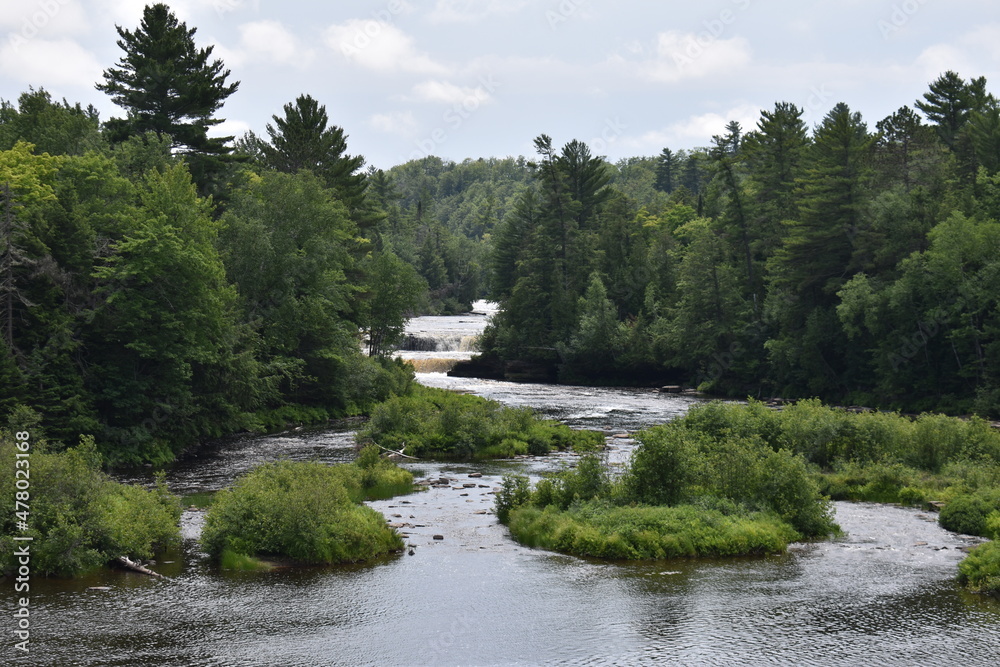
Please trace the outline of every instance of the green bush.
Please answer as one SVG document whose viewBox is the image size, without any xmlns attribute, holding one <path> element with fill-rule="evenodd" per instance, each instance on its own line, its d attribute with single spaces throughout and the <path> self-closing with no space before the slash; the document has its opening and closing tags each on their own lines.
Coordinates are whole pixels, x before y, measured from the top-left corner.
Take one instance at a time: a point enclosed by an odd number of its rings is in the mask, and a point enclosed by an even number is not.
<svg viewBox="0 0 1000 667">
<path fill-rule="evenodd" d="M 594 449 L 597 442 L 603 444 L 602 434 L 586 431 L 577 431 L 559 423 L 538 419 L 528 408 L 510 408 L 484 398 L 416 385 L 410 395 L 391 398 L 374 409 L 370 419 L 357 435 L 359 443 L 376 442 L 384 447 L 398 450 L 405 447 L 404 453 L 414 457 L 459 460 L 491 458 L 507 458 L 520 454 L 546 454 L 555 449 Z"/>
<path fill-rule="evenodd" d="M 384 516 L 368 507 L 356 503 L 364 492 L 366 481 L 377 486 L 381 483 L 379 474 L 366 477 L 372 471 L 378 471 L 385 465 L 380 461 L 372 461 L 370 453 L 365 452 L 362 458 L 365 467 L 356 464 L 332 466 L 317 463 L 283 462 L 264 464 L 238 479 L 233 486 L 218 493 L 207 514 L 201 540 L 206 552 L 219 560 L 224 553 L 254 557 L 283 556 L 306 564 L 329 564 L 364 561 L 402 548 L 403 542 L 399 535 L 385 525 Z"/>
<path fill-rule="evenodd" d="M 0 517 L 0 569 L 8 572 L 16 569 L 13 536 L 32 536 L 32 571 L 41 575 L 73 576 L 100 567 L 123 555 L 137 560 L 150 558 L 157 552 L 179 542 L 180 536 L 178 524 L 181 512 L 180 500 L 168 492 L 161 476 L 155 489 L 149 490 L 115 482 L 100 470 L 101 460 L 92 437 L 84 436 L 78 446 L 62 452 L 47 452 L 45 440 L 32 438 L 30 454 L 30 512 L 27 531 L 18 529 L 13 511 L 16 489 L 14 474 L 0 476 L 0 498 L 10 510 Z M 16 449 L 11 433 L 0 433 L 0 469 L 15 471 Z"/>
<path fill-rule="evenodd" d="M 959 495 L 947 503 L 941 510 L 939 516 L 939 524 L 946 529 L 963 534 L 974 535 L 986 535 L 987 525 L 987 518 L 991 513 L 1000 509 L 1000 490 L 984 491 L 973 494 Z"/>
<path fill-rule="evenodd" d="M 634 451 L 623 481 L 627 497 L 635 502 L 652 505 L 675 505 L 684 497 L 697 476 L 698 454 L 707 437 L 673 424 L 647 429 L 637 434 L 636 438 L 640 444 Z"/>
<path fill-rule="evenodd" d="M 958 581 L 974 592 L 985 593 L 1000 595 L 1000 542 L 990 541 L 977 546 L 968 555 L 958 566 L 959 570 Z"/>
<path fill-rule="evenodd" d="M 531 497 L 531 491 L 528 477 L 521 475 L 506 475 L 502 478 L 501 487 L 494 499 L 494 511 L 500 523 L 504 524 L 508 522 L 511 511 L 529 501 Z"/>
</svg>

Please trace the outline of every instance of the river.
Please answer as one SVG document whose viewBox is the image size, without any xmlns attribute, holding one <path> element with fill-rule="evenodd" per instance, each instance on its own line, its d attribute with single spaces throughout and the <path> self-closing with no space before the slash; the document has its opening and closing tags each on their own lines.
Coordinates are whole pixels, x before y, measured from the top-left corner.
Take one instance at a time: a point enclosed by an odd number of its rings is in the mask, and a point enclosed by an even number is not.
<svg viewBox="0 0 1000 667">
<path fill-rule="evenodd" d="M 153 566 L 171 578 L 163 582 L 126 572 L 106 572 L 74 581 L 32 581 L 31 654 L 9 664 L 62 665 L 553 665 L 996 665 L 1000 660 L 1000 603 L 963 592 L 953 579 L 969 539 L 940 529 L 933 516 L 915 509 L 836 502 L 836 518 L 847 534 L 841 539 L 793 545 L 786 554 L 751 558 L 620 564 L 576 558 L 520 547 L 491 516 L 492 492 L 505 472 L 522 471 L 534 476 L 572 462 L 570 455 L 476 464 L 408 463 L 419 479 L 449 477 L 451 486 L 371 504 L 403 530 L 414 554 L 393 556 L 365 566 L 283 569 L 261 573 L 220 573 L 196 547 L 203 511 L 187 510 L 182 519 L 184 547 Z M 451 378 L 434 371 L 417 375 L 421 382 L 529 406 L 575 426 L 607 430 L 611 463 L 624 462 L 633 443 L 627 433 L 680 416 L 698 399 L 637 389 L 576 388 Z M 345 427 L 229 440 L 175 465 L 168 477 L 172 490 L 193 497 L 221 488 L 258 462 L 283 458 L 337 462 L 351 460 L 353 431 Z M 453 348 L 484 321 L 481 315 L 432 322 L 422 317 L 410 325 L 423 338 L 448 337 Z M 427 350 L 403 353 L 427 361 L 461 356 L 457 351 Z M 13 606 L 10 587 L 1 592 L 6 610 Z M 2 656 L 11 657 L 13 640 L 8 634 Z"/>
</svg>

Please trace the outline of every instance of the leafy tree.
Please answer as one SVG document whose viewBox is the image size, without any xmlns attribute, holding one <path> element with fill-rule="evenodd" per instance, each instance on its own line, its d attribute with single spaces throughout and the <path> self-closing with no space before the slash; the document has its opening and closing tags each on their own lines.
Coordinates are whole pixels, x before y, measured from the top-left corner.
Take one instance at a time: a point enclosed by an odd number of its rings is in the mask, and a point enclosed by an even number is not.
<svg viewBox="0 0 1000 667">
<path fill-rule="evenodd" d="M 83 110 L 79 103 L 71 106 L 65 99 L 60 103 L 53 102 L 50 94 L 43 89 L 31 89 L 19 96 L 17 109 L 7 101 L 0 102 L 0 150 L 10 150 L 19 140 L 33 144 L 39 153 L 45 152 L 55 155 L 69 154 L 80 155 L 89 150 L 96 150 L 102 147 L 97 110 L 92 105 Z"/>
<path fill-rule="evenodd" d="M 374 357 L 386 357 L 396 349 L 403 337 L 408 313 L 413 311 L 420 295 L 426 288 L 414 268 L 389 250 L 372 254 L 366 262 L 365 271 L 367 278 L 366 291 L 368 296 L 363 302 L 362 328 L 368 339 L 368 355 Z"/>
<path fill-rule="evenodd" d="M 92 366 L 92 384 L 97 406 L 108 427 L 108 440 L 118 448 L 108 453 L 125 461 L 165 461 L 203 434 L 218 435 L 246 425 L 244 414 L 261 406 L 255 368 L 248 361 L 236 328 L 236 291 L 227 283 L 222 261 L 215 247 L 217 229 L 210 216 L 209 202 L 198 197 L 187 170 L 181 164 L 162 172 L 151 172 L 140 190 L 140 207 L 95 272 L 103 302 L 96 310 L 88 342 Z"/>
<path fill-rule="evenodd" d="M 279 381 L 283 400 L 310 405 L 344 408 L 351 389 L 348 369 L 360 356 L 354 302 L 360 285 L 350 280 L 366 247 L 344 206 L 319 178 L 307 172 L 292 174 L 265 172 L 233 195 L 232 203 L 221 219 L 220 246 L 229 280 L 237 287 L 242 303 L 244 320 L 256 328 L 260 337 L 260 353 L 268 365 L 267 375 Z"/>
</svg>

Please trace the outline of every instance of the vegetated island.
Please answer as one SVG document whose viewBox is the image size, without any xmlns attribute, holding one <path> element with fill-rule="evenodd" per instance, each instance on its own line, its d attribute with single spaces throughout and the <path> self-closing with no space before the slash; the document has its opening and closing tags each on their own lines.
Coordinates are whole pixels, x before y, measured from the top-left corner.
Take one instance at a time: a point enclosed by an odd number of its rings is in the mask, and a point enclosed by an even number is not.
<svg viewBox="0 0 1000 667">
<path fill-rule="evenodd" d="M 824 406 L 817 400 L 800 401 L 778 412 L 752 399 L 746 404 L 712 402 L 693 407 L 686 416 L 666 425 L 648 428 L 636 435 L 639 444 L 623 474 L 611 479 L 597 457 L 587 454 L 573 470 L 561 471 L 530 486 L 525 476 L 506 476 L 495 502 L 497 517 L 520 543 L 576 555 L 612 559 L 640 559 L 770 553 L 784 550 L 789 542 L 832 535 L 840 531 L 832 519 L 830 499 L 862 500 L 909 505 L 944 502 L 938 521 L 945 529 L 996 539 L 1000 534 L 1000 434 L 983 420 L 926 414 L 914 419 L 894 413 L 856 412 Z M 1000 594 L 1000 551 L 992 541 L 974 548 L 960 569 L 960 581 L 974 591 Z"/>
</svg>

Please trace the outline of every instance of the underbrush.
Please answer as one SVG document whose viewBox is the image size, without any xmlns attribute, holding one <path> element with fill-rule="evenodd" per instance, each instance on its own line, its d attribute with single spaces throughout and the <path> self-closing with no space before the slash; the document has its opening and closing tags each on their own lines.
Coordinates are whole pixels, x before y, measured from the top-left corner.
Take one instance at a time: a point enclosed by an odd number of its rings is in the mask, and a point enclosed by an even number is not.
<svg viewBox="0 0 1000 667">
<path fill-rule="evenodd" d="M 358 443 L 377 443 L 386 449 L 401 450 L 409 456 L 452 460 L 508 458 L 521 454 L 543 455 L 555 450 L 591 451 L 603 446 L 603 435 L 596 432 L 575 430 L 553 421 L 538 419 L 531 409 L 506 407 L 497 402 L 474 396 L 415 385 L 410 394 L 391 398 L 373 409 L 370 419 L 357 435 Z"/>
<path fill-rule="evenodd" d="M 10 473 L 0 477 L 0 497 L 9 509 L 0 520 L 0 571 L 11 572 L 17 569 L 16 548 L 28 542 L 14 542 L 15 537 L 30 538 L 31 571 L 40 575 L 74 576 L 99 568 L 123 555 L 137 560 L 146 559 L 180 541 L 179 522 L 181 512 L 180 499 L 169 493 L 161 476 L 152 490 L 116 482 L 101 471 L 101 458 L 91 436 L 81 437 L 80 445 L 61 452 L 49 452 L 43 438 L 30 439 L 29 458 L 17 459 L 18 450 L 12 432 L 0 432 L 0 467 Z M 15 513 L 15 500 L 23 500 L 25 511 L 19 518 Z M 17 480 L 30 481 L 30 490 L 17 486 Z M 14 478 L 17 469 L 31 476 Z M 23 519 L 28 529 L 16 524 Z M 31 467 L 23 467 L 25 459 Z"/>
<path fill-rule="evenodd" d="M 203 548 L 215 559 L 242 567 L 247 561 L 239 557 L 286 557 L 303 564 L 330 564 L 365 561 L 403 548 L 403 541 L 395 531 L 386 526 L 384 516 L 359 502 L 367 498 L 382 497 L 412 490 L 412 474 L 381 459 L 376 448 L 366 448 L 355 463 L 331 466 L 324 464 L 286 461 L 261 465 L 237 480 L 233 486 L 218 493 L 207 514 L 201 540 Z"/>
</svg>

